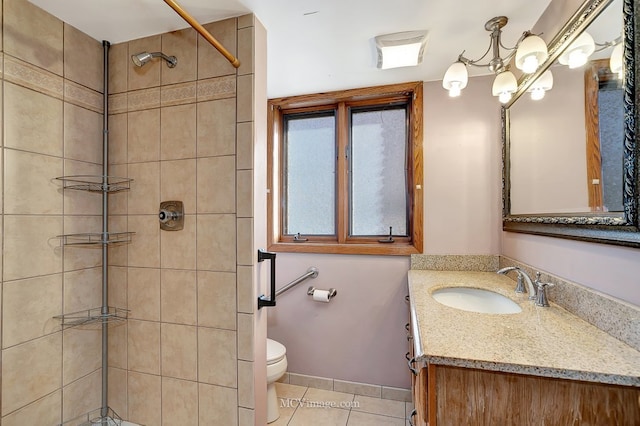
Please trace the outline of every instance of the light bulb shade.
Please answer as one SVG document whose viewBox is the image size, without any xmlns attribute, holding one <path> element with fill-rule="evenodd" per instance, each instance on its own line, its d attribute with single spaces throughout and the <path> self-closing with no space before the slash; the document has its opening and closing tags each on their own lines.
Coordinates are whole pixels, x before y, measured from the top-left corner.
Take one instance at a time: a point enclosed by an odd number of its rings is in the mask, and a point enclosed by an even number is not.
<svg viewBox="0 0 640 426">
<path fill-rule="evenodd" d="M 445 74 L 442 84 L 444 89 L 449 90 L 451 96 L 455 96 L 459 95 L 460 90 L 464 89 L 467 85 L 468 81 L 468 72 L 466 67 L 464 63 L 458 61 L 450 65 Z"/>
<path fill-rule="evenodd" d="M 377 67 L 381 69 L 385 69 L 410 66 L 415 66 L 421 63 L 427 40 L 428 31 L 411 31 L 377 36 L 375 38 L 377 54 Z"/>
<path fill-rule="evenodd" d="M 547 70 L 541 75 L 537 78 L 535 82 L 531 85 L 527 91 L 531 93 L 531 98 L 534 100 L 539 100 L 543 98 L 545 94 L 545 92 L 551 90 L 553 86 L 553 76 L 550 70 Z"/>
<path fill-rule="evenodd" d="M 621 42 L 620 44 L 616 45 L 612 52 L 610 59 L 610 64 L 609 62 L 611 72 L 622 76 L 623 64 L 623 46 Z"/>
<path fill-rule="evenodd" d="M 558 60 L 562 65 L 567 65 L 571 68 L 576 68 L 586 64 L 590 56 L 595 50 L 595 43 L 591 35 L 585 31 L 580 34 L 559 57 Z"/>
<path fill-rule="evenodd" d="M 506 71 L 501 73 L 497 74 L 492 87 L 492 96 L 500 96 L 504 94 L 510 94 L 514 93 L 517 89 L 517 81 L 513 73 Z"/>
<path fill-rule="evenodd" d="M 548 51 L 546 43 L 539 36 L 533 35 L 529 35 L 521 42 L 517 49 L 515 63 L 517 68 L 528 74 L 535 72 L 540 65 L 548 58 Z"/>
</svg>

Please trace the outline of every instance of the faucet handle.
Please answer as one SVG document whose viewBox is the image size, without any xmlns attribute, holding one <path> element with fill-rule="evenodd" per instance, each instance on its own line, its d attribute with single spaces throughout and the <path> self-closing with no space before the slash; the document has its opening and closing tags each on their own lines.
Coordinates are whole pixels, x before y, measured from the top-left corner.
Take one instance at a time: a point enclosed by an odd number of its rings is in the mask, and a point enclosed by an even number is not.
<svg viewBox="0 0 640 426">
<path fill-rule="evenodd" d="M 535 305 L 542 307 L 550 307 L 548 300 L 546 292 L 547 287 L 552 287 L 555 285 L 552 283 L 546 283 L 540 282 L 539 277 L 539 272 L 536 277 L 536 281 L 535 282 L 537 290 Z"/>
</svg>

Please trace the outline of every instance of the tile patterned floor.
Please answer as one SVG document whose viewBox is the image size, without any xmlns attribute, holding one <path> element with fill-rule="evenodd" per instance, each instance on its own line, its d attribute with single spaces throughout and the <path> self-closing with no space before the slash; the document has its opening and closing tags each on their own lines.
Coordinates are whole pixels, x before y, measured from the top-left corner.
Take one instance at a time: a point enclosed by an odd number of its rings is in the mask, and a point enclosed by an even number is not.
<svg viewBox="0 0 640 426">
<path fill-rule="evenodd" d="M 412 403 L 363 396 L 346 393 L 324 390 L 282 383 L 276 383 L 280 406 L 280 418 L 268 426 L 406 426 L 410 424 L 405 420 L 413 408 Z"/>
</svg>

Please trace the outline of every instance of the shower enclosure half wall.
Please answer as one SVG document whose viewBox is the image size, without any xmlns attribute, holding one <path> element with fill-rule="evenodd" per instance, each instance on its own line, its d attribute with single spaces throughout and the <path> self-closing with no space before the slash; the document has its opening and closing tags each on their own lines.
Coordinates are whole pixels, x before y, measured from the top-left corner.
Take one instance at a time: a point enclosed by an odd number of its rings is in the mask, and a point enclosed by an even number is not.
<svg viewBox="0 0 640 426">
<path fill-rule="evenodd" d="M 265 424 L 266 362 L 266 313 L 257 311 L 257 295 L 265 292 L 266 273 L 256 260 L 257 249 L 266 247 L 264 174 L 266 106 L 266 32 L 252 14 L 203 25 L 243 64 L 237 69 L 192 28 L 106 46 L 24 0 L 4 0 L 2 19 L 2 216 L 2 280 L 1 425 L 98 424 L 125 419 L 121 424 L 260 425 Z M 184 204 L 184 229 L 161 232 L 157 215 L 160 201 L 181 200 Z M 178 66 L 169 69 L 159 58 L 138 69 L 130 55 L 146 51 L 178 56 Z M 108 72 L 102 69 L 108 51 Z"/>
</svg>

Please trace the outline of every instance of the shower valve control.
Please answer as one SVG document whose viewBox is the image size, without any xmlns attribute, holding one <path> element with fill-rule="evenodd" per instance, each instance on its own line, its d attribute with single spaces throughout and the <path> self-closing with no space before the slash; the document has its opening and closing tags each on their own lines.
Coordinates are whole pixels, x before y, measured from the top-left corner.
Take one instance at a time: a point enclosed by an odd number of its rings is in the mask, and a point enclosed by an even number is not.
<svg viewBox="0 0 640 426">
<path fill-rule="evenodd" d="M 184 218 L 183 203 L 180 201 L 166 201 L 160 203 L 160 207 L 158 216 L 161 230 L 173 231 L 182 230 L 184 226 Z"/>
</svg>

